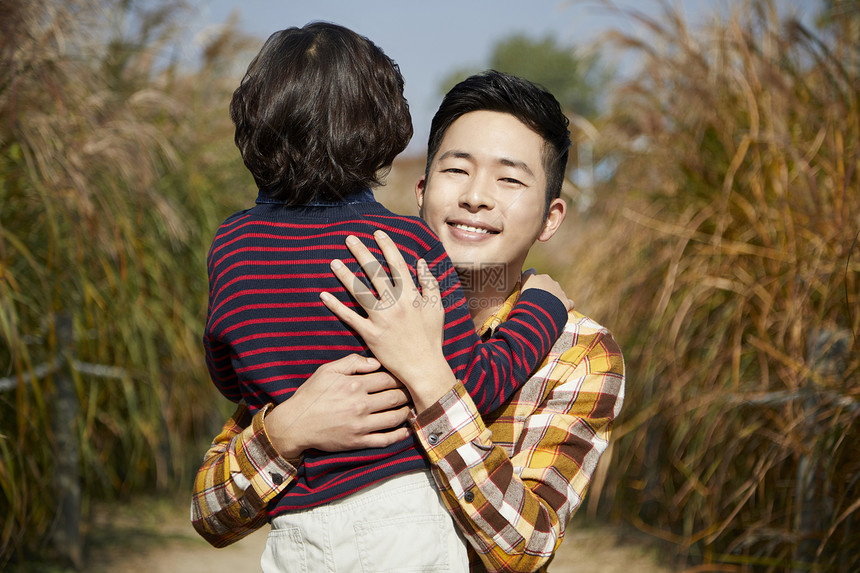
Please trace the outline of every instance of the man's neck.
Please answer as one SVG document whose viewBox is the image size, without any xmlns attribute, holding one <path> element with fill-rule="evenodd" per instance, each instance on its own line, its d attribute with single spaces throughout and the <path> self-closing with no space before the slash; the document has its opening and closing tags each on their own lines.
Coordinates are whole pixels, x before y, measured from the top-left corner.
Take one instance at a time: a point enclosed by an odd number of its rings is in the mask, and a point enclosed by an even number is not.
<svg viewBox="0 0 860 573">
<path fill-rule="evenodd" d="M 458 271 L 472 319 L 477 329 L 481 328 L 487 319 L 495 314 L 505 301 L 520 279 L 521 273 L 519 269 L 513 270 L 500 266 L 496 268 L 483 268 L 478 271 L 472 271 L 467 269 Z"/>
</svg>

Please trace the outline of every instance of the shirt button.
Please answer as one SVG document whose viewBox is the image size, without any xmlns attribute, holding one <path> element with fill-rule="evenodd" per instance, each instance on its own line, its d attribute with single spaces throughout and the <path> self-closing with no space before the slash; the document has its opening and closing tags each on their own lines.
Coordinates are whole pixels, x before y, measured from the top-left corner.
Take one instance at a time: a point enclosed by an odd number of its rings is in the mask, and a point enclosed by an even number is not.
<svg viewBox="0 0 860 573">
<path fill-rule="evenodd" d="M 282 484 L 284 480 L 284 477 L 279 473 L 272 473 L 271 475 L 272 481 L 274 485 L 278 486 Z"/>
<path fill-rule="evenodd" d="M 435 433 L 428 435 L 428 442 L 432 445 L 436 445 L 439 441 L 439 434 Z"/>
<path fill-rule="evenodd" d="M 244 507 L 240 507 L 239 514 L 243 519 L 247 519 L 250 515 L 250 513 L 248 509 Z"/>
<path fill-rule="evenodd" d="M 464 500 L 468 503 L 472 503 L 474 500 L 474 493 L 471 491 L 466 491 L 464 495 Z"/>
</svg>

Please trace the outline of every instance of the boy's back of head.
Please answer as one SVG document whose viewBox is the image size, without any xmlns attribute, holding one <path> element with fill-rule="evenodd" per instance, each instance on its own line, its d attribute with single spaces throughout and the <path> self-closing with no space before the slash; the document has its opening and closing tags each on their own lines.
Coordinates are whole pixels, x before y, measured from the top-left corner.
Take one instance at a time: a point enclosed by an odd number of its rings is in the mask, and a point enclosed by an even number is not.
<svg viewBox="0 0 860 573">
<path fill-rule="evenodd" d="M 403 95 L 404 83 L 397 64 L 368 39 L 346 28 L 331 23 L 315 22 L 300 28 L 293 27 L 274 33 L 252 61 L 230 104 L 231 117 L 235 125 L 235 141 L 262 194 L 292 205 L 302 205 L 315 200 L 336 201 L 352 191 L 378 183 L 378 176 L 407 145 L 412 135 L 412 125 L 408 105 Z"/>
</svg>

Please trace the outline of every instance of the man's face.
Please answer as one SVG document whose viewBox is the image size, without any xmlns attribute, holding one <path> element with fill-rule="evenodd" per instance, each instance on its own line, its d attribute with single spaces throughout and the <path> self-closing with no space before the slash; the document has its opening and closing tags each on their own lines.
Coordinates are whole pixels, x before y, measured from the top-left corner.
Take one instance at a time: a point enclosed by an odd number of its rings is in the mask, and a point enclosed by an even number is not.
<svg viewBox="0 0 860 573">
<path fill-rule="evenodd" d="M 430 167 L 428 179 L 419 181 L 416 190 L 421 215 L 440 238 L 451 259 L 459 270 L 479 270 L 483 267 L 504 265 L 508 274 L 519 273 L 530 248 L 535 241 L 549 239 L 564 219 L 565 203 L 557 198 L 551 205 L 548 218 L 544 219 L 546 179 L 542 158 L 544 142 L 540 136 L 510 114 L 490 111 L 475 111 L 461 116 L 448 128 Z"/>
</svg>

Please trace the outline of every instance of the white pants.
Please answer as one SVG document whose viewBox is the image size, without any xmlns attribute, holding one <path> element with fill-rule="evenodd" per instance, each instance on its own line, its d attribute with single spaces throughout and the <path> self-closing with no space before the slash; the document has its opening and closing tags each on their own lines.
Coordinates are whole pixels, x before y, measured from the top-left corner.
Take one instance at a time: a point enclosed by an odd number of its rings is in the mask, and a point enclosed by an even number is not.
<svg viewBox="0 0 860 573">
<path fill-rule="evenodd" d="M 274 519 L 261 560 L 262 573 L 468 573 L 468 559 L 465 541 L 457 530 L 439 495 L 429 471 L 421 471 L 398 476 L 326 505 L 282 515 Z"/>
</svg>

